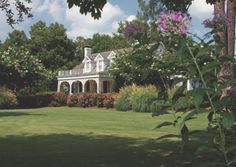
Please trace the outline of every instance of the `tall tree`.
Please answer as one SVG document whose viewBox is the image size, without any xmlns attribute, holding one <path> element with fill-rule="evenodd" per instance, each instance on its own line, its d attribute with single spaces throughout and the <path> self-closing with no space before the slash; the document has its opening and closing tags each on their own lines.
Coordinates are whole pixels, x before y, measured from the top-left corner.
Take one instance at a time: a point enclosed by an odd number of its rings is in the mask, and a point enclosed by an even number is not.
<svg viewBox="0 0 236 167">
<path fill-rule="evenodd" d="M 9 33 L 7 38 L 6 39 L 4 43 L 4 47 L 5 49 L 9 47 L 9 46 L 14 47 L 18 47 L 25 46 L 27 44 L 28 40 L 26 35 L 24 31 L 16 30 L 12 31 L 14 32 Z"/>
<path fill-rule="evenodd" d="M 50 24 L 48 27 L 44 22 L 40 21 L 39 21 L 31 27 L 30 34 L 30 42 L 29 42 L 31 53 L 36 56 L 41 60 L 44 65 L 46 69 L 49 69 L 53 71 L 57 70 L 63 66 L 67 65 L 68 60 L 69 61 L 73 61 L 74 57 L 75 49 L 75 47 L 72 41 L 73 40 L 68 39 L 67 35 L 66 34 L 66 30 L 63 25 L 56 23 Z"/>
</svg>

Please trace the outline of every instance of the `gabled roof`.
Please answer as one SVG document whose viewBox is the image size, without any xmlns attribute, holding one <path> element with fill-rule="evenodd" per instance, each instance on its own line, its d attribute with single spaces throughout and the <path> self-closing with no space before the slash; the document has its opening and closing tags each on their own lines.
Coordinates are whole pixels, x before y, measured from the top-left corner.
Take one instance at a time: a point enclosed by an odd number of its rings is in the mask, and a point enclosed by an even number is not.
<svg viewBox="0 0 236 167">
<path fill-rule="evenodd" d="M 90 61 L 92 61 L 90 57 L 89 56 L 85 56 L 85 57 L 82 62 L 83 63 L 84 63 L 86 59 Z"/>
<path fill-rule="evenodd" d="M 104 59 L 104 58 L 100 53 L 98 54 L 97 55 L 94 60 L 95 61 L 97 61 L 100 57 L 103 61 Z"/>
</svg>

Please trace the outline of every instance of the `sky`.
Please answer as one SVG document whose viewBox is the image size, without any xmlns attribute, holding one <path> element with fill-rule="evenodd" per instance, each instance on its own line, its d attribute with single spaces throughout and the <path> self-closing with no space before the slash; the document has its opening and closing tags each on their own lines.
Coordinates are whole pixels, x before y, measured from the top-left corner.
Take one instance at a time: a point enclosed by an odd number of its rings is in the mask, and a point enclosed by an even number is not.
<svg viewBox="0 0 236 167">
<path fill-rule="evenodd" d="M 19 24 L 15 26 L 15 29 L 24 30 L 27 36 L 31 26 L 38 21 L 41 20 L 47 23 L 48 26 L 51 23 L 58 22 L 64 25 L 67 31 L 66 31 L 69 38 L 74 39 L 79 36 L 87 37 L 91 37 L 95 33 L 107 34 L 111 34 L 117 31 L 118 26 L 118 22 L 125 20 L 130 21 L 134 19 L 138 9 L 138 5 L 137 0 L 108 0 L 108 1 L 103 10 L 101 19 L 95 21 L 89 14 L 85 16 L 80 14 L 78 7 L 72 7 L 70 10 L 67 5 L 66 0 L 33 0 L 31 5 L 32 9 L 32 13 L 34 16 L 32 19 L 26 18 L 24 22 Z M 204 0 L 194 0 L 189 10 L 190 14 L 192 18 L 191 32 L 202 36 L 207 30 L 203 28 L 202 24 L 203 20 L 207 19 L 212 17 L 213 10 L 213 6 L 207 5 Z M 3 41 L 5 40 L 9 32 L 12 32 L 13 30 L 6 22 L 4 13 L 0 10 L 0 40 Z"/>
</svg>

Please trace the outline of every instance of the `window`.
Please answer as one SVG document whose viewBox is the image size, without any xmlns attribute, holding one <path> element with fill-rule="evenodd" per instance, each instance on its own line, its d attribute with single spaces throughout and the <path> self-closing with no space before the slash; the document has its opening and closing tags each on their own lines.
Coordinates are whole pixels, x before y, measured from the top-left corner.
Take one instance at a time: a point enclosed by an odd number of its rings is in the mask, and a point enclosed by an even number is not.
<svg viewBox="0 0 236 167">
<path fill-rule="evenodd" d="M 97 72 L 103 71 L 103 66 L 104 64 L 102 60 L 98 60 L 97 63 Z"/>
<path fill-rule="evenodd" d="M 89 62 L 85 62 L 84 72 L 90 72 L 91 70 L 91 63 Z"/>
</svg>

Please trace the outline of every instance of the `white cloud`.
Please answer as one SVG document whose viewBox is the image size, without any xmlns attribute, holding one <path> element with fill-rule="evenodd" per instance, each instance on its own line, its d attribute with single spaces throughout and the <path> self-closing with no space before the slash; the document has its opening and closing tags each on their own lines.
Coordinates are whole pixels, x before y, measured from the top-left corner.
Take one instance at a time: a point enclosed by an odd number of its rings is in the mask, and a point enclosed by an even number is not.
<svg viewBox="0 0 236 167">
<path fill-rule="evenodd" d="M 111 34 L 112 32 L 116 32 L 117 26 L 119 21 L 124 20 L 126 16 L 123 10 L 122 11 L 118 5 L 112 5 L 112 4 L 108 2 L 104 7 L 103 11 L 102 12 L 102 16 L 99 20 L 95 20 L 89 15 L 91 14 L 85 15 L 87 16 L 79 14 L 79 9 L 76 7 L 71 8 L 66 10 L 66 17 L 65 17 L 68 22 L 70 22 L 70 25 L 68 29 L 68 36 L 74 38 L 78 36 L 81 36 L 90 37 L 95 33 Z"/>
<path fill-rule="evenodd" d="M 119 21 L 128 19 L 130 20 L 134 18 L 134 16 L 127 16 L 123 10 L 117 5 L 109 2 L 105 5 L 102 12 L 102 17 L 98 20 L 94 20 L 91 16 L 89 12 L 88 15 L 84 15 L 80 14 L 78 7 L 73 7 L 69 9 L 66 0 L 34 0 L 30 6 L 32 9 L 32 14 L 34 15 L 33 20 L 26 18 L 24 22 L 20 24 L 15 26 L 16 29 L 20 29 L 25 30 L 26 34 L 30 28 L 36 21 L 41 20 L 47 23 L 58 22 L 64 25 L 67 30 L 67 33 L 70 38 L 75 38 L 78 36 L 91 37 L 93 34 L 98 33 L 107 34 L 111 34 L 117 31 Z M 0 37 L 3 41 L 5 39 L 8 33 L 12 31 L 11 27 L 6 24 L 4 13 L 0 11 L 0 19 L 1 23 L 0 30 Z"/>
<path fill-rule="evenodd" d="M 136 19 L 136 16 L 135 15 L 131 15 L 129 16 L 128 16 L 126 20 L 130 22 Z"/>
<path fill-rule="evenodd" d="M 63 20 L 64 15 L 67 7 L 64 1 L 58 0 L 46 0 L 42 1 L 40 0 L 37 0 L 33 1 L 32 9 L 33 13 L 38 14 L 36 15 L 41 15 L 46 13 L 55 21 L 59 21 Z"/>
<path fill-rule="evenodd" d="M 189 9 L 189 11 L 190 15 L 197 18 L 202 20 L 208 18 L 212 17 L 213 11 L 213 5 L 210 5 L 206 3 L 206 0 L 194 0 L 192 4 Z"/>
</svg>

